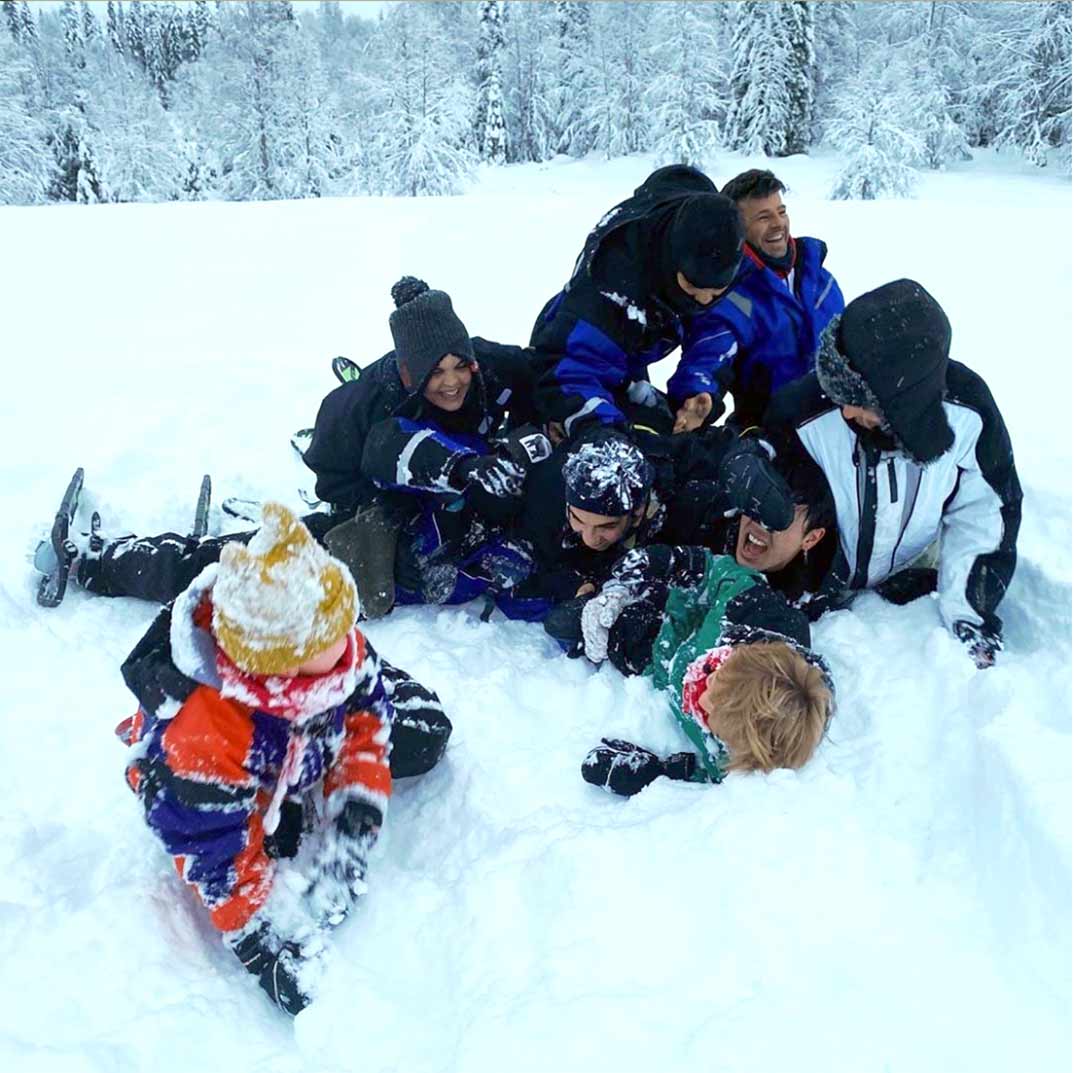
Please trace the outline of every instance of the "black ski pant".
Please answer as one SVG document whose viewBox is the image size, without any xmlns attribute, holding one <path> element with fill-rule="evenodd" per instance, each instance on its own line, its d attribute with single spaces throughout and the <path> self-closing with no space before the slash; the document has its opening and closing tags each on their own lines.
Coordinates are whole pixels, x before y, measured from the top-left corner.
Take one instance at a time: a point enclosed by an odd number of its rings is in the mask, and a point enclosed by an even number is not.
<svg viewBox="0 0 1074 1073">
<path fill-rule="evenodd" d="M 149 537 L 124 537 L 109 542 L 98 556 L 83 556 L 78 560 L 76 580 L 83 589 L 96 595 L 132 597 L 165 604 L 173 600 L 190 585 L 206 566 L 219 560 L 222 547 L 232 541 L 247 543 L 258 530 L 201 539 L 170 533 Z M 305 516 L 302 520 L 316 540 L 321 544 L 326 532 L 344 519 L 347 515 L 317 512 Z"/>
</svg>

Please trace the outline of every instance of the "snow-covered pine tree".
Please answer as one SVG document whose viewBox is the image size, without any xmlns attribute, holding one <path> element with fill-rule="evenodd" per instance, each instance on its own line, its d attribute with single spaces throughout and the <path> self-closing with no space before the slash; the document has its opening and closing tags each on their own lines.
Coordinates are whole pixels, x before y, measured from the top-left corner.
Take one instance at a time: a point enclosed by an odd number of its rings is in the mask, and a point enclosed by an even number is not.
<svg viewBox="0 0 1074 1073">
<path fill-rule="evenodd" d="M 22 40 L 24 44 L 35 44 L 38 40 L 38 33 L 36 21 L 27 1 L 28 0 L 21 0 L 20 9 L 20 20 L 22 32 Z"/>
<path fill-rule="evenodd" d="M 492 164 L 504 164 L 507 159 L 507 136 L 503 95 L 503 59 L 506 42 L 504 23 L 504 3 L 500 0 L 482 0 L 479 6 L 480 18 L 478 32 L 477 55 L 478 90 L 475 138 L 478 151 L 482 159 Z"/>
<path fill-rule="evenodd" d="M 1063 146 L 1063 169 L 1070 171 L 1071 121 L 1071 24 L 1069 3 L 1050 2 L 1017 5 L 1016 10 L 1009 13 L 1010 27 L 998 40 L 1003 69 L 996 73 L 997 119 L 996 144 L 1016 146 L 1030 162 L 1038 166 L 1047 165 L 1049 150 Z"/>
<path fill-rule="evenodd" d="M 650 114 L 650 146 L 658 164 L 683 163 L 703 167 L 718 144 L 716 113 L 718 100 L 715 88 L 721 76 L 719 68 L 718 23 L 726 9 L 718 5 L 676 0 L 662 5 L 653 18 L 653 43 L 649 51 L 656 73 L 645 93 L 645 101 Z"/>
<path fill-rule="evenodd" d="M 595 89 L 595 74 L 593 66 L 591 20 L 591 4 L 577 0 L 556 0 L 554 7 L 557 28 L 556 41 L 556 57 L 557 79 L 553 93 L 551 117 L 555 134 L 555 151 L 574 156 L 584 156 L 596 142 L 596 129 L 588 118 L 586 105 Z"/>
<path fill-rule="evenodd" d="M 125 54 L 125 34 L 123 24 L 123 13 L 121 0 L 108 0 L 106 20 L 106 36 L 112 47 L 120 54 Z"/>
<path fill-rule="evenodd" d="M 87 0 L 80 0 L 80 8 L 82 35 L 84 42 L 89 43 L 98 40 L 101 36 L 101 27 Z"/>
<path fill-rule="evenodd" d="M 438 31 L 435 14 L 425 4 L 404 2 L 389 12 L 382 23 L 390 59 L 390 76 L 387 87 L 388 107 L 380 122 L 378 142 L 384 177 L 392 192 L 413 196 L 456 193 L 477 160 L 467 143 L 472 124 L 473 94 L 458 77 L 452 78 L 445 65 L 445 51 L 451 46 Z"/>
<path fill-rule="evenodd" d="M 593 26 L 591 72 L 594 79 L 594 90 L 583 103 L 585 121 L 595 133 L 595 148 L 599 149 L 606 159 L 642 151 L 648 142 L 648 125 L 643 96 L 648 72 L 646 56 L 647 30 L 653 6 L 621 1 L 596 4 L 593 10 Z"/>
<path fill-rule="evenodd" d="M 131 0 L 123 18 L 123 23 L 126 35 L 126 54 L 139 63 L 144 69 L 146 61 L 144 27 L 144 7 L 143 0 Z"/>
<path fill-rule="evenodd" d="M 555 122 L 556 92 L 556 63 L 558 52 L 554 8 L 547 4 L 520 4 L 506 7 L 507 60 L 504 73 L 509 162 L 546 160 L 554 154 L 558 129 Z"/>
<path fill-rule="evenodd" d="M 47 145 L 47 127 L 34 113 L 27 97 L 27 88 L 35 78 L 30 65 L 16 40 L 8 40 L 0 35 L 0 201 L 10 204 L 33 204 L 45 202 L 56 178 L 54 158 Z"/>
<path fill-rule="evenodd" d="M 77 67 L 84 66 L 84 53 L 80 14 L 75 0 L 65 0 L 60 12 L 63 34 L 64 50 L 70 62 Z"/>
<path fill-rule="evenodd" d="M 732 62 L 731 85 L 733 102 L 727 128 L 727 139 L 730 147 L 742 152 L 781 156 L 793 151 L 790 140 L 792 126 L 796 127 L 795 140 L 800 140 L 800 129 L 811 111 L 811 89 L 804 86 L 805 77 L 812 81 L 813 49 L 804 39 L 812 36 L 812 29 L 796 10 L 800 5 L 747 0 L 736 7 L 736 23 L 732 40 Z M 791 33 L 797 34 L 799 51 L 794 51 Z"/>
<path fill-rule="evenodd" d="M 3 0 L 3 6 L 6 25 L 11 36 L 15 43 L 21 43 L 21 23 L 18 6 L 16 0 Z"/>
<path fill-rule="evenodd" d="M 847 154 L 847 162 L 828 195 L 835 200 L 872 200 L 878 198 L 911 196 L 918 176 L 912 165 L 922 159 L 923 143 L 915 132 L 914 102 L 898 92 L 910 77 L 910 69 L 901 61 L 888 62 L 887 50 L 880 46 L 863 66 L 862 71 L 845 79 L 833 96 L 831 114 L 826 125 L 826 136 L 831 145 Z"/>
<path fill-rule="evenodd" d="M 814 11 L 816 4 L 809 2 L 791 2 L 778 5 L 786 32 L 788 110 L 782 155 L 806 154 L 812 142 L 816 83 L 816 57 L 814 41 Z"/>
</svg>

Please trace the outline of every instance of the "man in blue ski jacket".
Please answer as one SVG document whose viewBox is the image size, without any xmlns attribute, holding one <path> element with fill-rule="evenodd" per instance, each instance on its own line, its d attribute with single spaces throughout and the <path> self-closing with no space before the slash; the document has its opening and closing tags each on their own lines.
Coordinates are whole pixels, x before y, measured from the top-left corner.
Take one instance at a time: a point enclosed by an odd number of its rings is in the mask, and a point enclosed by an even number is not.
<svg viewBox="0 0 1074 1073">
<path fill-rule="evenodd" d="M 722 391 L 729 391 L 734 401 L 733 421 L 742 429 L 759 423 L 771 395 L 785 384 L 812 372 L 821 332 L 844 308 L 844 299 L 836 280 L 824 266 L 828 246 L 817 238 L 791 236 L 789 217 L 782 196 L 786 186 L 769 170 L 749 169 L 730 180 L 721 191 L 738 206 L 746 236 L 744 255 L 733 285 L 721 299 L 697 317 L 693 328 L 697 360 L 716 359 Z"/>
</svg>

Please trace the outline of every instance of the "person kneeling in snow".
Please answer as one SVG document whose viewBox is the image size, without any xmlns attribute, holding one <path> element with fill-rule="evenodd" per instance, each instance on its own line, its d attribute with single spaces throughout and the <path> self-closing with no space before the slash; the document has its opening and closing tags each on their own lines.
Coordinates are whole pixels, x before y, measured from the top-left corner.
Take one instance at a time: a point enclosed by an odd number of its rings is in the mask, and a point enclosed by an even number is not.
<svg viewBox="0 0 1074 1073">
<path fill-rule="evenodd" d="M 666 697 L 670 709 L 693 749 L 664 758 L 640 746 L 617 739 L 606 739 L 583 760 L 582 773 L 587 782 L 619 795 L 632 796 L 663 775 L 674 780 L 720 783 L 729 772 L 799 768 L 811 757 L 831 718 L 833 686 L 824 660 L 809 650 L 809 625 L 803 613 L 789 606 L 758 572 L 739 565 L 732 557 L 694 548 L 657 547 L 628 553 L 583 616 L 587 656 L 596 663 L 607 658 L 625 674 L 645 673 Z"/>
<path fill-rule="evenodd" d="M 379 834 L 394 774 L 416 774 L 431 768 L 443 753 L 450 727 L 436 697 L 396 669 L 382 663 L 356 626 L 357 592 L 349 571 L 316 545 L 308 531 L 284 506 L 265 505 L 262 526 L 247 547 L 233 542 L 159 618 L 123 665 L 123 675 L 141 707 L 116 730 L 131 749 L 126 780 L 142 801 L 147 823 L 173 857 L 180 876 L 193 887 L 230 948 L 279 1008 L 294 1016 L 309 1003 L 324 955 L 323 932 L 341 922 L 365 887 L 367 857 Z M 395 697 L 410 708 L 424 707 L 425 740 L 406 739 L 398 770 L 388 762 L 393 711 L 384 680 L 393 676 Z"/>
</svg>

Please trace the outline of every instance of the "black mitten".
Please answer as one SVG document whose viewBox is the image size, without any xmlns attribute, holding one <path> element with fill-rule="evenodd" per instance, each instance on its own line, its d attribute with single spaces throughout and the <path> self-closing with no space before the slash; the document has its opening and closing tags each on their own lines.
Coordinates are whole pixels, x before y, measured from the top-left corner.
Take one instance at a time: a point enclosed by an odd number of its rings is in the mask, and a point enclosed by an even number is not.
<svg viewBox="0 0 1074 1073">
<path fill-rule="evenodd" d="M 452 477 L 453 484 L 464 491 L 466 500 L 478 513 L 495 523 L 506 523 L 521 509 L 523 488 L 527 469 L 512 460 L 495 455 L 475 456 L 470 455 L 463 458 L 455 467 Z"/>
<path fill-rule="evenodd" d="M 776 471 L 763 441 L 744 440 L 727 455 L 721 466 L 721 476 L 728 499 L 732 506 L 759 522 L 769 530 L 776 531 L 787 529 L 794 521 L 794 505 L 792 493 L 784 478 Z"/>
<path fill-rule="evenodd" d="M 994 666 L 996 656 L 1003 646 L 1001 637 L 981 626 L 961 620 L 954 624 L 954 633 L 965 646 L 978 669 L 985 669 Z"/>
<path fill-rule="evenodd" d="M 367 856 L 379 833 L 382 817 L 381 810 L 366 801 L 348 801 L 332 827 L 327 831 L 309 875 L 310 883 L 304 897 L 311 915 L 315 921 L 334 926 L 342 922 L 355 899 L 364 892 Z"/>
<path fill-rule="evenodd" d="M 914 567 L 904 569 L 890 576 L 875 587 L 875 591 L 887 602 L 900 606 L 907 604 L 923 596 L 936 591 L 938 582 L 938 571 L 934 568 L 924 568 Z"/>
<path fill-rule="evenodd" d="M 663 761 L 653 752 L 623 740 L 604 738 L 598 747 L 590 751 L 583 762 L 581 770 L 584 779 L 591 784 L 621 796 L 633 796 L 665 773 Z"/>
<path fill-rule="evenodd" d="M 258 979 L 259 984 L 273 1002 L 283 1011 L 293 1017 L 309 1004 L 311 998 L 298 983 L 298 970 L 303 959 L 299 946 L 294 942 L 281 940 L 266 922 L 255 929 L 229 941 L 229 945 L 247 970 Z"/>
<path fill-rule="evenodd" d="M 548 437 L 534 426 L 526 425 L 513 430 L 497 441 L 497 447 L 509 459 L 527 469 L 531 466 L 548 458 L 552 452 L 552 445 Z"/>
</svg>

